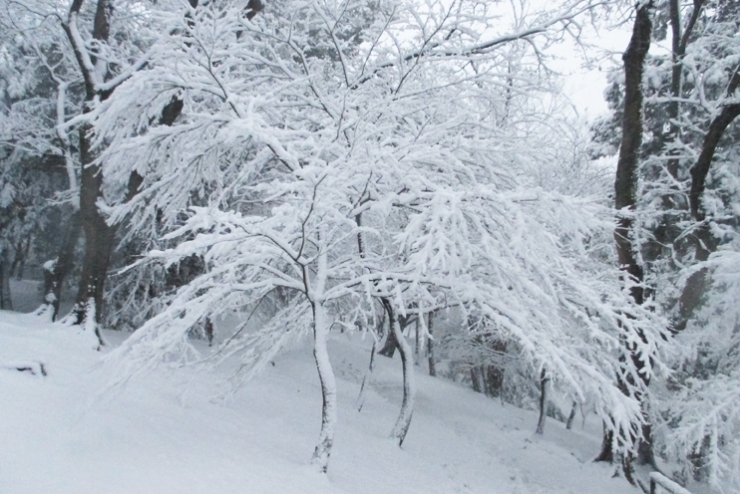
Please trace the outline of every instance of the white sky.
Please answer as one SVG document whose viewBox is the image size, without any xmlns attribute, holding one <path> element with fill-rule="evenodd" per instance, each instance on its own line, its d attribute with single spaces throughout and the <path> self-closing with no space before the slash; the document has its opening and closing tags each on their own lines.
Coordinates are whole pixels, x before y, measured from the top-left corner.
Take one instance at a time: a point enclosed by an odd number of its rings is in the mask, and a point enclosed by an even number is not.
<svg viewBox="0 0 740 494">
<path fill-rule="evenodd" d="M 603 94 L 607 84 L 606 74 L 615 67 L 615 61 L 620 61 L 621 54 L 627 47 L 631 33 L 631 24 L 627 24 L 611 30 L 603 29 L 598 33 L 592 33 L 587 37 L 589 42 L 596 47 L 588 49 L 589 55 L 595 59 L 587 67 L 581 51 L 576 48 L 572 42 L 565 43 L 560 50 L 559 56 L 563 58 L 555 64 L 555 68 L 565 74 L 564 92 L 571 100 L 580 115 L 589 120 L 607 112 L 608 108 Z"/>
</svg>

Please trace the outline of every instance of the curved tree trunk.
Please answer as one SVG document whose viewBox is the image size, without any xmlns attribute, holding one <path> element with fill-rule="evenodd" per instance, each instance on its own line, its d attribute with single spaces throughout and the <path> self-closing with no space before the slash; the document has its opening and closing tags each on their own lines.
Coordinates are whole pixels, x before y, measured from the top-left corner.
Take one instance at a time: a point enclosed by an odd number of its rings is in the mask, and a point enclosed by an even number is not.
<svg viewBox="0 0 740 494">
<path fill-rule="evenodd" d="M 398 342 L 395 333 L 392 328 L 392 322 L 389 317 L 389 326 L 388 333 L 382 348 L 377 353 L 385 357 L 392 358 L 395 354 L 395 352 L 398 347 Z"/>
<path fill-rule="evenodd" d="M 323 472 L 327 471 L 329 458 L 333 444 L 334 433 L 337 420 L 337 395 L 335 378 L 327 350 L 328 325 L 324 307 L 319 303 L 313 303 L 314 328 L 314 356 L 320 381 L 322 394 L 322 421 L 318 444 L 316 446 L 313 454 L 312 461 Z"/>
<path fill-rule="evenodd" d="M 399 447 L 403 444 L 409 428 L 412 419 L 415 395 L 414 365 L 413 358 L 413 349 L 403 335 L 401 325 L 398 317 L 390 302 L 384 299 L 383 303 L 389 315 L 390 323 L 390 330 L 393 333 L 398 344 L 398 349 L 401 357 L 403 372 L 403 398 L 400 413 L 392 432 L 391 436 L 399 440 Z"/>
</svg>

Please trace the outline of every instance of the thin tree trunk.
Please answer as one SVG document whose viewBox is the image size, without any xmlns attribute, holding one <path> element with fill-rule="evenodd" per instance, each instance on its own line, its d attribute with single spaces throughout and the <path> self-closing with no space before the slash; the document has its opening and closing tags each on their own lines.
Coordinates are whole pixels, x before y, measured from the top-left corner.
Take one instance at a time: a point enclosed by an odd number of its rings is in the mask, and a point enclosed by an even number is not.
<svg viewBox="0 0 740 494">
<path fill-rule="evenodd" d="M 0 310 L 13 310 L 10 286 L 11 269 L 10 252 L 6 247 L 0 245 Z"/>
<path fill-rule="evenodd" d="M 543 434 L 546 421 L 546 415 L 548 400 L 548 384 L 550 379 L 546 372 L 547 371 L 543 368 L 540 375 L 540 391 L 539 412 L 540 410 L 539 418 L 535 433 L 541 435 Z"/>
<path fill-rule="evenodd" d="M 421 349 L 422 341 L 421 343 L 420 324 L 420 315 L 416 318 L 415 329 L 415 365 L 420 365 L 420 357 Z"/>
<path fill-rule="evenodd" d="M 15 276 L 17 280 L 22 280 L 23 278 L 25 264 L 31 245 L 31 237 L 29 236 L 20 240 L 15 249 L 15 253 L 12 265 L 11 266 L 11 276 Z"/>
<path fill-rule="evenodd" d="M 576 414 L 577 401 L 573 401 L 571 410 L 566 423 L 566 428 L 567 430 L 571 430 Z"/>
<path fill-rule="evenodd" d="M 471 382 L 472 388 L 475 392 L 482 393 L 484 392 L 484 384 L 483 382 L 481 366 L 477 365 L 473 365 L 470 370 L 471 376 Z"/>
<path fill-rule="evenodd" d="M 328 327 L 324 307 L 319 303 L 313 303 L 314 356 L 320 381 L 322 394 L 322 421 L 318 444 L 315 448 L 312 459 L 312 463 L 319 467 L 320 471 L 326 473 L 333 444 L 334 433 L 337 420 L 337 400 L 336 381 L 330 361 L 327 346 Z"/>
<path fill-rule="evenodd" d="M 361 411 L 365 401 L 366 391 L 373 373 L 375 360 L 375 356 L 377 352 L 377 348 L 378 340 L 374 336 L 373 343 L 371 350 L 370 361 L 367 370 L 363 378 L 360 391 L 356 403 L 356 407 L 359 413 Z"/>
<path fill-rule="evenodd" d="M 429 374 L 431 376 L 436 377 L 436 367 L 434 350 L 433 329 L 433 322 L 434 316 L 432 312 L 430 312 L 428 318 L 428 329 L 429 337 L 427 341 L 427 351 Z"/>
<path fill-rule="evenodd" d="M 602 441 L 601 450 L 599 454 L 594 460 L 596 462 L 607 462 L 612 463 L 614 460 L 614 450 L 613 446 L 614 436 L 612 431 L 604 423 L 603 430 L 603 434 Z"/>
<path fill-rule="evenodd" d="M 485 373 L 486 395 L 493 397 L 498 397 L 502 396 L 503 390 L 505 367 L 501 364 L 487 364 L 485 368 Z M 492 346 L 493 351 L 502 356 L 506 353 L 507 344 L 505 340 L 499 339 L 493 341 Z"/>
<path fill-rule="evenodd" d="M 398 343 L 398 349 L 401 356 L 403 372 L 403 397 L 401 409 L 397 420 L 391 435 L 399 441 L 399 446 L 402 446 L 406 436 L 412 419 L 415 396 L 414 363 L 413 362 L 413 350 L 403 335 L 401 325 L 396 313 L 388 300 L 383 299 L 383 303 L 389 316 L 389 320 L 391 329 Z"/>
<path fill-rule="evenodd" d="M 383 305 L 389 320 L 389 326 L 386 337 L 385 342 L 383 346 L 377 353 L 381 355 L 392 359 L 399 344 L 392 326 L 391 314 L 388 311 L 385 299 L 383 299 Z"/>
<path fill-rule="evenodd" d="M 674 141 L 678 140 L 680 129 L 677 122 L 680 112 L 680 104 L 678 100 L 681 94 L 682 80 L 682 63 L 691 34 L 704 4 L 704 0 L 693 0 L 694 7 L 685 28 L 682 33 L 679 0 L 669 0 L 668 6 L 669 12 L 669 23 L 671 27 L 671 39 L 672 67 L 670 91 L 673 99 L 668 105 L 669 137 Z M 674 179 L 678 178 L 679 159 L 677 157 L 669 160 L 667 166 L 667 170 Z"/>
<path fill-rule="evenodd" d="M 42 307 L 39 312 L 50 312 L 52 321 L 55 321 L 59 314 L 60 304 L 64 282 L 69 273 L 71 272 L 74 258 L 74 251 L 79 238 L 81 225 L 78 212 L 74 212 L 69 219 L 62 244 L 57 258 L 49 262 L 44 265 L 44 298 Z"/>
</svg>

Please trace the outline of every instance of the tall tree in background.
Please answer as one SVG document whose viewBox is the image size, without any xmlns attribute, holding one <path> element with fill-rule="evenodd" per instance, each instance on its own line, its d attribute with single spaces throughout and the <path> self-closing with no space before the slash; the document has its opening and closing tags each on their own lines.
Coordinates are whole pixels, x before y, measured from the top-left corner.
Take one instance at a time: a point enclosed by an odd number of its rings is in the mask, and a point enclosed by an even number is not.
<svg viewBox="0 0 740 494">
<path fill-rule="evenodd" d="M 670 314 L 676 344 L 689 350 L 673 361 L 675 372 L 666 389 L 657 388 L 651 416 L 657 431 L 656 450 L 682 467 L 675 475 L 689 482 L 692 477 L 725 489 L 738 484 L 738 474 L 730 458 L 737 458 L 738 444 L 729 438 L 737 436 L 738 415 L 726 411 L 736 402 L 721 391 L 736 379 L 735 352 L 736 312 L 732 300 L 738 232 L 738 196 L 737 163 L 739 134 L 735 123 L 740 112 L 738 104 L 738 46 L 734 38 L 739 26 L 737 3 L 696 0 L 688 3 L 673 1 L 656 3 L 654 38 L 669 37 L 673 53 L 652 55 L 646 60 L 647 74 L 641 83 L 645 96 L 642 107 L 643 141 L 639 153 L 637 211 L 633 216 L 633 254 L 642 264 L 645 298 L 652 298 Z M 628 78 L 623 89 L 617 82 L 608 93 L 615 117 L 601 129 L 609 128 L 606 137 L 627 120 Z M 689 400 L 701 413 L 690 412 L 679 400 Z M 716 378 L 717 393 L 710 392 Z"/>
<path fill-rule="evenodd" d="M 639 305 L 644 304 L 643 268 L 637 257 L 639 248 L 635 243 L 634 218 L 637 201 L 638 175 L 643 128 L 642 112 L 643 98 L 643 77 L 645 62 L 650 45 L 652 33 L 651 11 L 654 3 L 647 1 L 637 5 L 632 34 L 629 45 L 623 56 L 625 81 L 624 92 L 624 106 L 622 120 L 622 136 L 619 152 L 615 184 L 615 206 L 618 212 L 616 228 L 614 234 L 619 265 L 625 274 L 633 300 Z M 606 431 L 601 451 L 596 461 L 610 461 L 614 460 L 615 440 L 612 433 Z M 638 369 L 648 366 L 649 362 L 641 361 L 632 350 L 634 343 L 624 342 L 630 351 L 630 358 Z M 649 426 L 644 426 L 642 442 L 650 448 Z M 631 481 L 629 462 L 629 457 L 625 457 L 625 473 Z M 626 382 L 619 385 L 627 390 Z M 646 373 L 639 379 L 648 379 Z"/>
</svg>

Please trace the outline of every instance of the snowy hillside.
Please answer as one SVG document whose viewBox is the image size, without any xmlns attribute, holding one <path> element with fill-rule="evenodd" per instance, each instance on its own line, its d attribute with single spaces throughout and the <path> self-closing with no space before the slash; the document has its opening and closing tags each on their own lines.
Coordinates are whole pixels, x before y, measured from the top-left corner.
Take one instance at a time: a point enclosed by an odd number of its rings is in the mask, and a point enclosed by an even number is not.
<svg viewBox="0 0 740 494">
<path fill-rule="evenodd" d="M 441 379 L 427 377 L 419 370 L 417 403 L 411 429 L 402 450 L 388 437 L 401 402 L 401 362 L 380 357 L 362 413 L 353 409 L 366 362 L 370 341 L 335 333 L 329 343 L 339 385 L 339 422 L 328 475 L 318 474 L 308 463 L 320 426 L 321 396 L 309 345 L 299 345 L 280 355 L 269 368 L 231 398 L 218 399 L 228 375 L 189 368 L 174 370 L 164 368 L 128 383 L 125 388 L 100 393 L 110 378 L 110 368 L 100 364 L 102 354 L 91 350 L 95 342 L 80 329 L 48 324 L 34 316 L 0 312 L 0 342 L 0 493 L 101 493 L 390 493 L 613 494 L 637 492 L 623 479 L 612 479 L 609 466 L 590 462 L 600 443 L 597 417 L 588 418 L 584 432 L 579 424 L 567 432 L 561 423 L 549 420 L 543 437 L 534 437 L 536 414 L 508 406 Z M 125 334 L 111 332 L 104 334 L 113 347 Z M 35 375 L 13 369 L 26 366 L 36 370 Z M 47 376 L 41 376 L 37 362 L 43 363 Z"/>
</svg>

